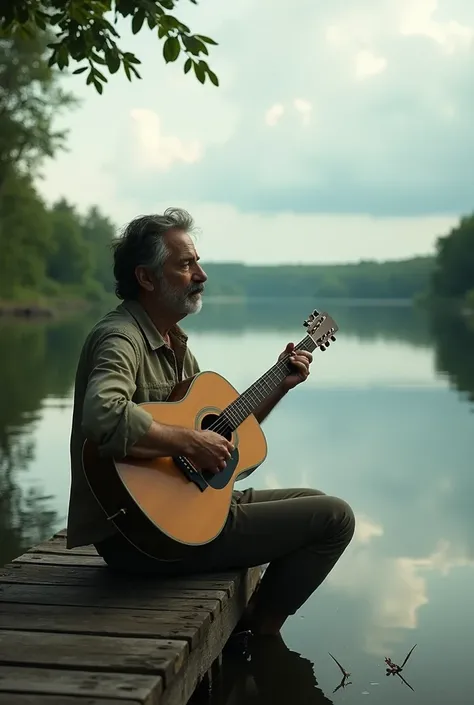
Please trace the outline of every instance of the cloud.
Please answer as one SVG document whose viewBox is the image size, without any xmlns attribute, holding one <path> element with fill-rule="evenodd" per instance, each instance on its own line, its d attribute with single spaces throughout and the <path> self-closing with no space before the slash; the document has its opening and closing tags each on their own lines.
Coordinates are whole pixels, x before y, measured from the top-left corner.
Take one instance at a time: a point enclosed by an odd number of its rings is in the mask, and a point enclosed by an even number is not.
<svg viewBox="0 0 474 705">
<path fill-rule="evenodd" d="M 156 34 L 145 29 L 137 36 L 122 28 L 121 45 L 140 56 L 142 80 L 130 83 L 119 73 L 110 78 L 105 94 L 98 97 L 80 76 L 67 78 L 67 87 L 84 99 L 82 107 L 68 117 L 70 151 L 51 162 L 40 188 L 49 200 L 65 195 L 83 207 L 96 201 L 100 191 L 102 207 L 121 222 L 141 212 L 156 211 L 157 203 L 215 210 L 210 222 L 230 248 L 215 214 L 230 208 L 242 222 L 252 213 L 250 242 L 256 240 L 262 220 L 283 218 L 271 237 L 271 254 L 280 246 L 279 259 L 293 256 L 278 240 L 285 221 L 295 233 L 305 227 L 330 243 L 334 226 L 343 244 L 331 259 L 354 259 L 353 250 L 369 241 L 362 220 L 375 223 L 380 250 L 388 256 L 404 256 L 397 243 L 406 240 L 405 222 L 414 229 L 412 252 L 422 251 L 415 229 L 430 230 L 430 250 L 436 236 L 444 233 L 445 223 L 472 209 L 471 166 L 474 155 L 474 134 L 471 127 L 474 98 L 474 5 L 467 0 L 338 0 L 328 3 L 300 0 L 295 3 L 208 0 L 198 5 L 184 4 L 180 16 L 195 31 L 215 37 L 220 46 L 213 47 L 209 61 L 221 80 L 219 89 L 182 74 L 182 64 L 164 66 Z M 251 260 L 253 249 L 240 240 L 239 257 Z M 303 250 L 313 261 L 319 257 L 320 244 Z M 322 230 L 330 219 L 332 228 L 325 239 Z"/>
<path fill-rule="evenodd" d="M 360 80 L 383 72 L 387 66 L 387 60 L 383 57 L 377 55 L 370 51 L 362 50 L 357 53 L 355 59 L 355 72 L 356 78 Z"/>
<path fill-rule="evenodd" d="M 196 163 L 202 158 L 203 152 L 202 144 L 196 139 L 186 142 L 173 135 L 164 135 L 159 115 L 150 110 L 134 108 L 131 112 L 133 127 L 134 140 L 136 148 L 134 152 L 137 158 L 138 165 L 145 170 L 154 169 L 161 171 L 167 171 L 173 164 L 181 162 L 188 164 Z"/>
<path fill-rule="evenodd" d="M 474 561 L 470 556 L 465 546 L 455 545 L 444 539 L 439 540 L 432 552 L 426 556 L 416 557 L 380 555 L 377 539 L 383 535 L 383 527 L 367 517 L 357 517 L 357 524 L 361 525 L 356 532 L 353 544 L 347 551 L 344 558 L 328 578 L 328 583 L 352 597 L 364 598 L 369 609 L 366 631 L 364 637 L 366 650 L 377 657 L 393 653 L 393 648 L 402 638 L 402 630 L 417 630 L 420 609 L 429 602 L 428 578 L 430 572 L 436 572 L 445 577 L 453 570 L 474 565 Z"/>
<path fill-rule="evenodd" d="M 267 125 L 271 127 L 276 125 L 279 120 L 284 112 L 284 107 L 281 103 L 277 103 L 267 110 L 265 114 L 265 121 Z"/>
<path fill-rule="evenodd" d="M 369 0 L 323 4 L 305 0 L 289 5 L 262 0 L 257 6 L 245 0 L 235 0 L 231 7 L 211 0 L 200 9 L 199 24 L 220 41 L 211 61 L 221 77 L 221 87 L 211 95 L 209 88 L 192 86 L 177 67 L 165 69 L 164 90 L 172 89 L 173 101 L 149 98 L 150 105 L 168 125 L 179 114 L 178 122 L 171 132 L 179 142 L 187 136 L 200 159 L 175 159 L 159 189 L 163 199 L 189 199 L 217 203 L 230 203 L 242 211 L 276 212 L 286 210 L 303 213 L 355 213 L 388 216 L 436 214 L 458 214 L 471 208 L 470 167 L 474 150 L 474 135 L 471 128 L 474 75 L 474 15 L 467 0 L 452 4 L 447 0 L 382 0 L 376 6 Z M 112 167 L 120 180 L 118 195 L 146 201 L 156 189 L 148 168 L 131 183 L 126 178 L 126 167 L 119 154 Z M 121 143 L 130 139 L 130 129 L 119 137 Z M 222 134 L 218 142 L 213 135 L 217 129 Z"/>
<path fill-rule="evenodd" d="M 436 19 L 436 14 L 440 4 L 437 0 L 420 0 L 407 5 L 402 19 L 400 31 L 402 35 L 426 37 L 438 43 L 445 52 L 450 54 L 461 48 L 470 48 L 474 35 L 474 30 L 472 26 L 463 24 L 455 20 L 441 21 Z"/>
</svg>

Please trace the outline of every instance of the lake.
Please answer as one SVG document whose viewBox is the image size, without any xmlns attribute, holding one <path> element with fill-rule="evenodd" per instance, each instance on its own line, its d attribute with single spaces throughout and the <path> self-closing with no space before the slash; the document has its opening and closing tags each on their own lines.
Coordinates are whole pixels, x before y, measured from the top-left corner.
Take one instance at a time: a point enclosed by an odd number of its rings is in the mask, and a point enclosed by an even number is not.
<svg viewBox="0 0 474 705">
<path fill-rule="evenodd" d="M 183 323 L 202 369 L 216 369 L 242 391 L 267 369 L 289 340 L 296 342 L 304 336 L 302 323 L 315 305 L 326 309 L 340 325 L 338 339 L 325 353 L 317 352 L 309 380 L 295 389 L 263 424 L 269 446 L 267 461 L 243 484 L 258 487 L 311 486 L 342 497 L 352 505 L 357 519 L 356 537 L 324 585 L 284 629 L 283 636 L 288 648 L 268 652 L 253 680 L 244 681 L 239 667 L 229 666 L 219 702 L 292 703 L 296 705 L 331 702 L 436 705 L 470 703 L 474 624 L 474 482 L 472 442 L 474 423 L 474 331 L 460 318 L 441 313 L 427 315 L 406 305 L 354 305 L 296 300 L 278 303 L 205 304 L 201 313 Z M 69 487 L 69 441 L 72 387 L 77 359 L 84 336 L 99 314 L 91 312 L 65 320 L 0 322 L 0 493 L 0 565 L 65 525 Z M 402 673 L 414 692 L 397 676 L 385 677 L 385 656 L 400 664 L 414 644 L 415 648 Z M 350 684 L 334 692 L 342 677 L 330 653 L 351 673 Z"/>
</svg>

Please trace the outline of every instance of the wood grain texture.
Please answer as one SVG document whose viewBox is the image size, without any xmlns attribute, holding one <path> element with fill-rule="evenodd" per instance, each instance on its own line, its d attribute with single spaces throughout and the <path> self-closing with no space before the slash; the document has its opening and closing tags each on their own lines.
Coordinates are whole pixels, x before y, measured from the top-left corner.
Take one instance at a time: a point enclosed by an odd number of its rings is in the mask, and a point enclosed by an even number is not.
<svg viewBox="0 0 474 705">
<path fill-rule="evenodd" d="M 159 675 L 164 679 L 165 687 L 182 667 L 189 651 L 188 644 L 183 641 L 173 641 L 143 638 L 120 638 L 116 637 L 60 634 L 37 632 L 0 630 L 0 665 L 21 665 L 109 672 Z"/>
<path fill-rule="evenodd" d="M 170 593 L 178 595 L 179 591 L 186 591 L 188 597 L 193 597 L 189 593 L 195 590 L 202 600 L 207 593 L 209 599 L 225 599 L 233 590 L 233 583 L 238 574 L 234 573 L 226 580 L 213 580 L 211 574 L 207 580 L 205 576 L 200 576 L 196 578 L 163 578 L 154 576 L 146 577 L 140 577 L 130 574 L 123 574 L 119 576 L 111 571 L 101 567 L 74 565 L 52 565 L 45 563 L 33 563 L 29 561 L 23 562 L 19 560 L 8 564 L 0 570 L 0 585 L 4 583 L 18 583 L 29 584 L 89 586 L 111 590 L 126 588 L 136 591 L 147 590 L 161 590 L 162 594 Z"/>
<path fill-rule="evenodd" d="M 100 699 L 93 697 L 54 695 L 43 695 L 20 693 L 0 693 L 0 705 L 137 705 L 137 700 Z"/>
<path fill-rule="evenodd" d="M 210 624 L 210 614 L 203 612 L 192 614 L 164 611 L 128 609 L 111 609 L 49 605 L 51 606 L 11 603 L 0 603 L 0 629 L 109 636 L 145 637 L 169 640 L 173 639 L 187 641 L 191 649 L 196 647 L 203 637 Z"/>
<path fill-rule="evenodd" d="M 259 569 L 252 569 L 240 576 L 234 599 L 227 602 L 223 611 L 218 614 L 211 624 L 205 641 L 200 648 L 195 650 L 190 653 L 185 666 L 170 685 L 164 692 L 160 705 L 182 705 L 188 701 L 201 679 L 221 653 L 224 646 L 239 620 L 245 607 L 256 588 L 261 574 Z"/>
<path fill-rule="evenodd" d="M 65 531 L 31 550 L 0 570 L 0 705 L 186 705 L 198 684 L 219 659 L 225 644 L 246 606 L 261 576 L 261 568 L 171 579 L 151 578 L 115 574 L 97 562 L 101 560 L 92 546 L 69 551 L 65 547 Z"/>
<path fill-rule="evenodd" d="M 85 671 L 77 671 L 28 667 L 6 666 L 0 666 L 0 693 L 33 693 L 39 696 L 38 701 L 41 702 L 41 695 L 51 695 L 74 696 L 115 699 L 121 702 L 133 700 L 144 705 L 150 705 L 151 701 L 150 695 L 152 691 L 154 701 L 158 703 L 163 687 L 163 682 L 160 676 L 113 673 L 97 673 Z"/>
<path fill-rule="evenodd" d="M 100 556 L 93 545 L 82 546 L 71 549 L 66 549 L 66 538 L 62 536 L 58 537 L 53 537 L 47 541 L 31 548 L 27 552 L 55 554 L 95 556 Z"/>
<path fill-rule="evenodd" d="M 63 605 L 97 607 L 105 609 L 118 608 L 148 610 L 152 609 L 156 610 L 206 612 L 215 615 L 221 610 L 221 603 L 216 597 L 209 599 L 202 599 L 202 592 L 192 594 L 197 596 L 192 598 L 184 597 L 171 597 L 156 590 L 129 591 L 120 588 L 114 589 L 86 587 L 16 584 L 0 584 L 0 602 L 28 603 L 42 605 Z"/>
</svg>

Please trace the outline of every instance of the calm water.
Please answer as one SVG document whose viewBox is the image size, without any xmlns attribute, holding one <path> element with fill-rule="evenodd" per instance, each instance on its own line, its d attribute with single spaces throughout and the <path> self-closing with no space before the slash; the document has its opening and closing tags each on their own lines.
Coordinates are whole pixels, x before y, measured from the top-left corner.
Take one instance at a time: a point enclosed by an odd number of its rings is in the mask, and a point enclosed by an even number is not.
<svg viewBox="0 0 474 705">
<path fill-rule="evenodd" d="M 439 705 L 473 703 L 471 665 L 474 643 L 474 479 L 472 450 L 474 386 L 474 333 L 461 320 L 446 316 L 428 317 L 407 307 L 353 306 L 324 303 L 342 328 L 336 344 L 324 353 L 318 353 L 308 383 L 297 388 L 269 418 L 264 426 L 270 446 L 267 461 L 252 477 L 254 487 L 314 486 L 347 499 L 359 518 L 355 540 L 326 583 L 286 627 L 283 635 L 288 648 L 267 653 L 250 678 L 230 662 L 219 703 L 287 704 L 290 697 L 294 705 L 330 702 Z M 97 313 L 64 322 L 0 323 L 0 565 L 65 525 L 69 485 L 68 452 L 73 377 L 81 342 Z M 210 305 L 185 324 L 202 369 L 216 369 L 242 390 L 269 367 L 287 342 L 303 337 L 302 321 L 315 305 L 311 302 L 294 302 L 290 305 Z M 385 677 L 385 655 L 400 663 L 413 645 L 418 644 L 403 672 L 414 693 L 398 677 Z M 351 674 L 351 684 L 332 693 L 341 680 L 330 651 Z"/>
</svg>

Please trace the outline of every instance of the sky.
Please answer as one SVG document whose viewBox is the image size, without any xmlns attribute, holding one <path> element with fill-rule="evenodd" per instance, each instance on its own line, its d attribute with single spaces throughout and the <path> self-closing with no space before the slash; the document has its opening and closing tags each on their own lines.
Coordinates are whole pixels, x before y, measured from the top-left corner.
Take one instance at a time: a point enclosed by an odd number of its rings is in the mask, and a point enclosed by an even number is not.
<svg viewBox="0 0 474 705">
<path fill-rule="evenodd" d="M 102 96 L 85 83 L 84 75 L 64 77 L 64 85 L 81 99 L 78 108 L 59 118 L 56 125 L 69 128 L 68 149 L 45 166 L 39 188 L 49 203 L 63 196 L 83 210 L 96 203 L 119 228 L 138 214 L 162 212 L 168 206 L 184 207 L 194 216 L 197 227 L 197 248 L 204 261 L 239 261 L 251 264 L 289 262 L 314 263 L 403 258 L 433 252 L 437 237 L 446 234 L 473 205 L 470 171 L 474 155 L 474 131 L 471 126 L 474 103 L 474 4 L 469 0 L 297 0 L 270 0 L 201 0 L 197 6 L 183 0 L 175 14 L 195 32 L 213 37 L 220 45 L 212 48 L 208 62 L 221 81 L 218 88 L 183 73 L 183 60 L 166 66 L 162 58 L 162 44 L 147 27 L 134 37 L 127 23 L 120 24 L 120 47 L 138 55 L 142 80 L 127 81 L 123 74 L 111 76 Z"/>
</svg>

